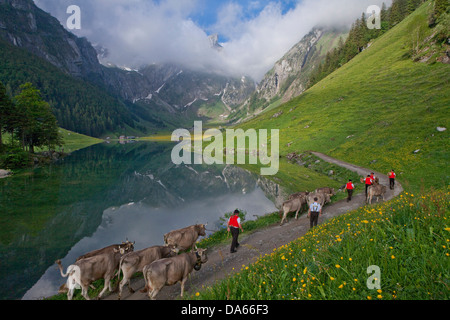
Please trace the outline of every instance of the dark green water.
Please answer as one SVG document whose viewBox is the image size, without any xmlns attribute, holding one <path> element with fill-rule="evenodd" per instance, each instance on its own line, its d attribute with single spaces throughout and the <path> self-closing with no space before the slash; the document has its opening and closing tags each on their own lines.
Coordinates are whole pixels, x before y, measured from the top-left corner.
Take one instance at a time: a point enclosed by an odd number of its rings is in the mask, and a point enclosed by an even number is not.
<svg viewBox="0 0 450 320">
<path fill-rule="evenodd" d="M 55 294 L 64 281 L 53 262 L 61 258 L 64 268 L 73 263 L 77 257 L 87 252 L 127 240 L 136 241 L 135 250 L 163 244 L 163 234 L 175 229 L 198 223 L 208 223 L 208 228 L 214 229 L 219 227 L 219 218 L 227 212 L 239 208 L 247 211 L 250 218 L 254 215 L 262 215 L 277 210 L 272 201 L 277 195 L 265 184 L 261 190 L 258 176 L 233 166 L 174 165 L 171 161 L 172 144 L 154 143 L 136 143 L 132 144 L 101 144 L 76 152 L 58 163 L 0 181 L 0 300 L 21 299 L 37 299 Z"/>
</svg>

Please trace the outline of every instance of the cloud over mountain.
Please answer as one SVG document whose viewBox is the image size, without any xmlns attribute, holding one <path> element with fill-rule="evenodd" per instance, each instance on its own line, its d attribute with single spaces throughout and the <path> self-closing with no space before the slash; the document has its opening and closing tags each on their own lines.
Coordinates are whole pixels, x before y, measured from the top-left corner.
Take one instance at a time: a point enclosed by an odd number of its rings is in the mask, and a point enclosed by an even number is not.
<svg viewBox="0 0 450 320">
<path fill-rule="evenodd" d="M 81 9 L 82 28 L 73 32 L 79 36 L 85 36 L 93 43 L 97 43 L 108 49 L 110 61 L 118 65 L 137 67 L 144 64 L 174 62 L 186 65 L 192 68 L 235 75 L 248 75 L 259 81 L 268 70 L 294 45 L 317 24 L 329 26 L 348 26 L 365 11 L 369 5 L 375 4 L 381 6 L 383 0 L 319 0 L 287 1 L 220 1 L 198 0 L 161 0 L 157 1 L 141 0 L 35 0 L 36 5 L 56 16 L 64 26 L 69 15 L 66 11 L 70 5 L 78 5 Z M 223 50 L 212 50 L 208 35 L 219 33 Z M 216 4 L 207 11 L 205 6 L 211 6 L 211 2 Z"/>
</svg>

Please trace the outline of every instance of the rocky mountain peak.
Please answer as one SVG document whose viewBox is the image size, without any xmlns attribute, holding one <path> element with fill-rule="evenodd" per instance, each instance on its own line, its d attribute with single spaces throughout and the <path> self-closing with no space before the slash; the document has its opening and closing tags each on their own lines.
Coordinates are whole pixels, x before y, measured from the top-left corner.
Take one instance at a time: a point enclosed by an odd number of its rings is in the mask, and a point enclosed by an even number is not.
<svg viewBox="0 0 450 320">
<path fill-rule="evenodd" d="M 209 36 L 210 47 L 216 50 L 220 51 L 224 48 L 219 44 L 218 39 L 218 34 L 214 34 Z"/>
</svg>

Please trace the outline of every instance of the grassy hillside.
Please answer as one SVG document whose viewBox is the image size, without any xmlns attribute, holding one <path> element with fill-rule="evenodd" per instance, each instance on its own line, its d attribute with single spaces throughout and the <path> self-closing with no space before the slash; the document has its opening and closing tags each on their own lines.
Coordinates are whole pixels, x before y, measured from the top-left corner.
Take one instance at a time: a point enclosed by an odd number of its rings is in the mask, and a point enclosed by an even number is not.
<svg viewBox="0 0 450 320">
<path fill-rule="evenodd" d="M 241 126 L 243 128 L 280 129 L 280 151 L 282 155 L 309 150 L 321 151 L 337 158 L 382 172 L 388 172 L 391 168 L 395 169 L 405 188 L 414 191 L 431 186 L 440 187 L 447 186 L 450 181 L 448 167 L 448 147 L 449 131 L 438 132 L 437 127 L 450 128 L 449 118 L 450 92 L 449 79 L 450 65 L 439 63 L 430 64 L 415 62 L 411 59 L 412 45 L 419 35 L 424 42 L 433 32 L 427 23 L 430 6 L 427 2 L 397 26 L 375 41 L 368 49 L 357 56 L 351 61 L 317 84 L 301 96 Z M 282 115 L 278 117 L 272 116 L 281 111 Z"/>
</svg>

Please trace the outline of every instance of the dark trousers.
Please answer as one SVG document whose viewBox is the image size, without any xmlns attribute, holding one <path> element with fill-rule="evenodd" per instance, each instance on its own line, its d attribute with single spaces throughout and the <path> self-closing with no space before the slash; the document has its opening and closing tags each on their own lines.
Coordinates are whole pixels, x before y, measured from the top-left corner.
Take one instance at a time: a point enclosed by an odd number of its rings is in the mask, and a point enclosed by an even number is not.
<svg viewBox="0 0 450 320">
<path fill-rule="evenodd" d="M 368 189 L 371 185 L 366 184 L 365 187 L 365 191 L 366 199 L 368 194 Z"/>
<path fill-rule="evenodd" d="M 349 190 L 351 189 L 347 189 L 348 195 L 347 202 L 351 201 L 353 193 L 353 189 Z"/>
<path fill-rule="evenodd" d="M 312 228 L 318 224 L 319 212 L 311 212 L 310 215 L 310 228 Z"/>
<path fill-rule="evenodd" d="M 390 182 L 390 188 L 392 191 L 395 187 L 395 178 L 389 178 Z"/>
<path fill-rule="evenodd" d="M 232 242 L 230 250 L 230 252 L 234 252 L 239 245 L 238 241 L 238 237 L 240 232 L 239 228 L 231 227 L 230 226 L 230 230 L 232 237 Z"/>
</svg>

